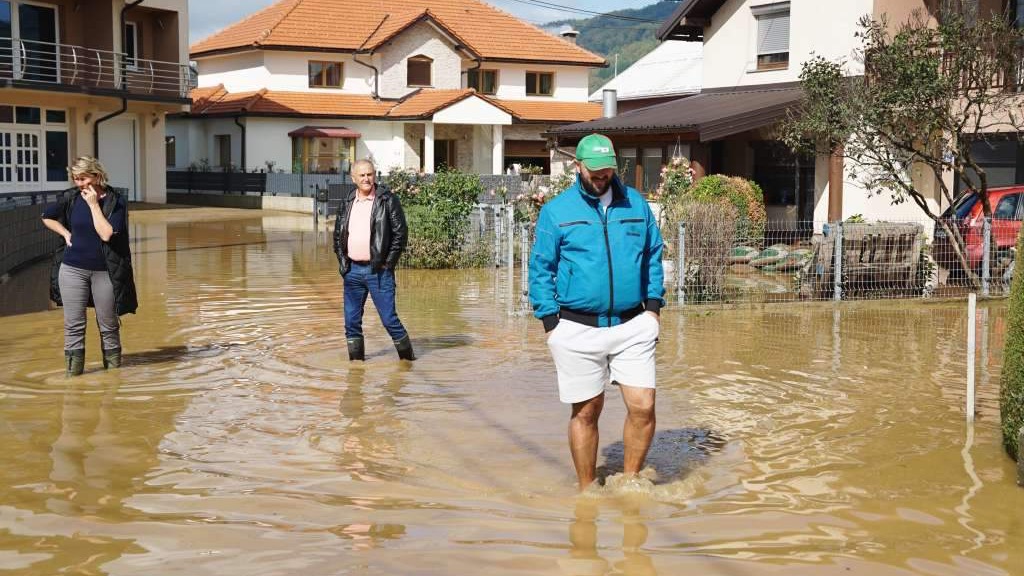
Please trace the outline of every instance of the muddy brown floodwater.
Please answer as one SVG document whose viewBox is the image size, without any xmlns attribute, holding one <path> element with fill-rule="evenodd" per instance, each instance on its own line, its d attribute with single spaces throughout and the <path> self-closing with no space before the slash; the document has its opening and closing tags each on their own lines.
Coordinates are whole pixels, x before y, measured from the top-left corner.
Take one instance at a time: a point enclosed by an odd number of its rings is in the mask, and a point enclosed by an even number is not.
<svg viewBox="0 0 1024 576">
<path fill-rule="evenodd" d="M 61 311 L 45 309 L 46 265 L 25 270 L 0 288 L 0 361 L 0 570 L 10 574 L 231 575 L 437 574 L 1024 575 L 1024 490 L 1015 486 L 1013 466 L 998 446 L 998 377 L 1006 325 L 1004 302 L 983 305 L 979 336 L 978 421 L 971 429 L 964 424 L 966 305 L 910 302 L 832 306 L 789 304 L 754 310 L 666 309 L 659 351 L 658 431 L 643 481 L 621 481 L 623 406 L 613 390 L 601 422 L 601 472 L 607 487 L 577 498 L 566 443 L 567 409 L 557 402 L 553 370 L 538 321 L 510 313 L 517 300 L 504 270 L 399 271 L 399 309 L 421 356 L 413 365 L 400 362 L 375 317 L 370 316 L 366 365 L 350 366 L 345 357 L 339 276 L 325 230 L 317 232 L 306 217 L 217 209 L 175 209 L 133 213 L 132 231 L 141 309 L 124 320 L 126 364 L 120 371 L 102 372 L 95 328 L 90 325 L 87 374 L 73 380 L 62 377 Z"/>
</svg>

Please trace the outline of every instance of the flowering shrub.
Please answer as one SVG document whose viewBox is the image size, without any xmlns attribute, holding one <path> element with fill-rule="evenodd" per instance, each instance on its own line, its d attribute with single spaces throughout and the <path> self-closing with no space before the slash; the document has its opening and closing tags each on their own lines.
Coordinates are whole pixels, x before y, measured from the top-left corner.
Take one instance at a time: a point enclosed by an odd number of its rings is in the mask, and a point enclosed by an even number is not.
<svg viewBox="0 0 1024 576">
<path fill-rule="evenodd" d="M 515 208 L 516 220 L 535 223 L 544 204 L 574 184 L 576 179 L 576 174 L 570 166 L 566 166 L 561 174 L 552 177 L 547 185 L 539 185 L 522 194 L 517 195 L 512 200 Z"/>
<path fill-rule="evenodd" d="M 689 160 L 683 157 L 674 157 L 661 171 L 661 182 L 655 192 L 649 195 L 649 200 L 659 204 L 661 208 L 661 223 L 665 245 L 665 258 L 674 258 L 678 235 L 677 231 L 679 222 L 683 220 L 690 191 L 694 181 L 694 172 L 690 165 Z"/>
<path fill-rule="evenodd" d="M 409 232 L 408 246 L 401 260 L 404 265 L 413 268 L 457 268 L 483 265 L 491 251 L 470 241 L 470 216 L 483 189 L 478 175 L 451 169 L 443 170 L 427 178 L 409 169 L 394 169 L 384 178 L 384 182 L 400 199 L 405 211 Z"/>
</svg>

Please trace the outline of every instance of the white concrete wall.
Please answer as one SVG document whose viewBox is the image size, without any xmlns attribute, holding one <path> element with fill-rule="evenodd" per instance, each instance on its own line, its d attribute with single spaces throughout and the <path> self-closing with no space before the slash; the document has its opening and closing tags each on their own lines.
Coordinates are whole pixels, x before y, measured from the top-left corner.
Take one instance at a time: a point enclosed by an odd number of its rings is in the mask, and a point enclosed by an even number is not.
<svg viewBox="0 0 1024 576">
<path fill-rule="evenodd" d="M 402 33 L 378 50 L 377 59 L 380 63 L 381 75 L 381 83 L 380 96 L 390 98 L 401 97 L 417 89 L 417 87 L 409 87 L 407 79 L 407 59 L 412 56 L 422 55 L 433 59 L 432 70 L 432 88 L 441 89 L 456 89 L 462 86 L 461 76 L 462 60 L 449 40 L 428 23 L 420 23 Z"/>
<path fill-rule="evenodd" d="M 433 121 L 438 124 L 500 125 L 512 125 L 512 115 L 477 97 L 468 97 L 436 113 L 433 117 Z"/>
<path fill-rule="evenodd" d="M 264 196 L 262 199 L 262 208 L 265 210 L 276 210 L 309 214 L 313 214 L 313 197 L 271 196 Z"/>
<path fill-rule="evenodd" d="M 495 98 L 517 100 L 560 101 L 587 102 L 589 94 L 589 80 L 591 68 L 579 66 L 563 66 L 540 64 L 528 64 L 530 65 L 485 63 L 482 68 L 498 70 L 498 89 Z M 535 72 L 554 72 L 554 96 L 526 96 L 526 75 L 526 71 Z M 461 85 L 465 86 L 466 82 L 464 78 Z"/>
<path fill-rule="evenodd" d="M 311 123 L 302 119 L 250 118 L 245 121 L 247 125 L 247 163 L 249 170 L 265 167 L 266 161 L 273 161 L 275 170 L 291 172 L 292 162 L 292 140 L 287 133 Z M 396 131 L 404 130 L 402 123 L 367 120 L 319 120 L 313 123 L 320 126 L 345 127 L 360 133 L 361 137 L 357 140 L 356 153 L 357 159 L 370 157 L 380 166 L 402 165 L 404 161 L 402 146 L 396 146 Z M 212 134 L 208 141 L 212 142 Z"/>
<path fill-rule="evenodd" d="M 858 29 L 857 22 L 861 16 L 873 13 L 873 0 L 855 0 L 829 1 L 826 9 L 821 0 L 790 0 L 790 47 L 788 68 L 782 70 L 756 71 L 756 49 L 757 23 L 750 7 L 775 4 L 778 0 L 728 0 L 712 18 L 711 26 L 705 30 L 703 89 L 798 81 L 802 63 L 817 55 L 833 60 L 846 59 L 851 74 L 860 73 L 859 65 L 853 61 L 854 49 L 860 45 L 854 35 Z"/>
<path fill-rule="evenodd" d="M 198 73 L 198 86 L 203 87 L 215 86 L 222 83 L 229 92 L 242 92 L 258 90 L 273 85 L 274 81 L 264 61 L 264 51 L 253 51 L 243 53 L 206 57 L 197 61 Z"/>
</svg>

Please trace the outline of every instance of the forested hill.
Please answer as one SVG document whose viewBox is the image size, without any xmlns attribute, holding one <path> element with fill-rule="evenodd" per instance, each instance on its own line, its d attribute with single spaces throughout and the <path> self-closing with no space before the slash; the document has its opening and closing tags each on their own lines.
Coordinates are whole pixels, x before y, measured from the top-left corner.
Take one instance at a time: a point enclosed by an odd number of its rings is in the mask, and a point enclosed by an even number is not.
<svg viewBox="0 0 1024 576">
<path fill-rule="evenodd" d="M 592 92 L 608 81 L 614 74 L 615 54 L 618 53 L 618 70 L 621 71 L 653 49 L 658 43 L 655 36 L 657 28 L 679 5 L 678 1 L 663 0 L 644 7 L 636 9 L 627 9 L 609 12 L 614 15 L 653 21 L 645 22 L 600 16 L 584 19 L 561 20 L 548 23 L 543 27 L 556 31 L 567 23 L 580 32 L 578 43 L 587 49 L 606 58 L 609 62 L 609 68 L 596 70 L 591 77 L 590 87 Z"/>
</svg>

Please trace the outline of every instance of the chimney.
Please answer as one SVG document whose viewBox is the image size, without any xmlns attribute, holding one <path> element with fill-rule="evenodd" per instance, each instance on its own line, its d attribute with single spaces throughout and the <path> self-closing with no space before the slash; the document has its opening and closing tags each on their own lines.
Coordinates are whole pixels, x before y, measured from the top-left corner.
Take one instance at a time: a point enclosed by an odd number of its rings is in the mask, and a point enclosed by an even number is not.
<svg viewBox="0 0 1024 576">
<path fill-rule="evenodd" d="M 605 89 L 602 91 L 603 105 L 603 118 L 614 118 L 617 114 L 617 91 L 614 89 Z"/>
<path fill-rule="evenodd" d="M 559 34 L 561 37 L 574 44 L 577 44 L 577 39 L 579 35 L 579 31 L 572 28 L 571 25 L 566 24 L 561 27 Z"/>
</svg>

